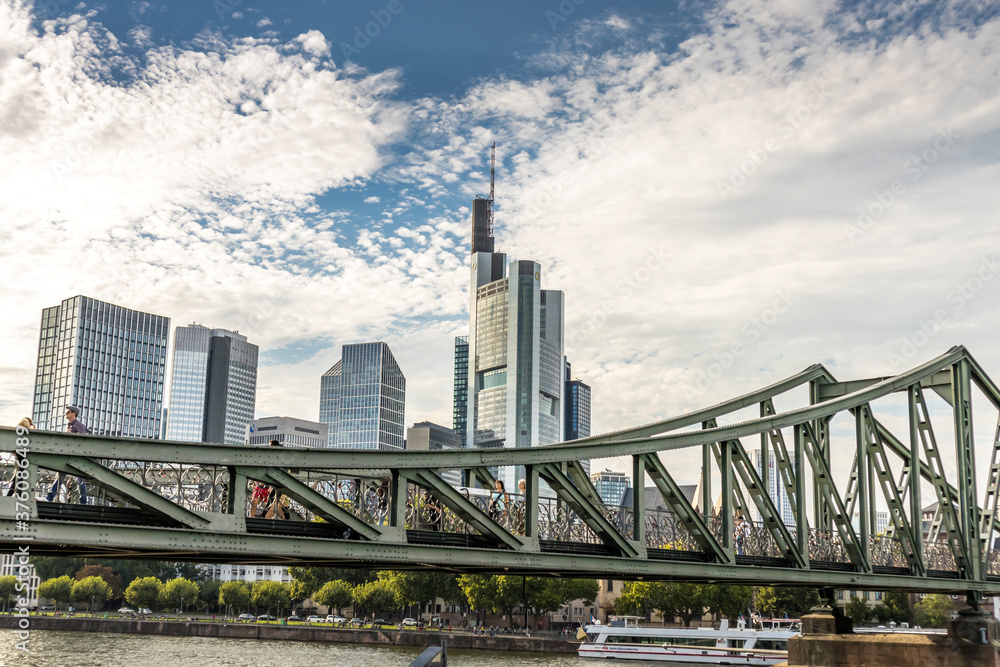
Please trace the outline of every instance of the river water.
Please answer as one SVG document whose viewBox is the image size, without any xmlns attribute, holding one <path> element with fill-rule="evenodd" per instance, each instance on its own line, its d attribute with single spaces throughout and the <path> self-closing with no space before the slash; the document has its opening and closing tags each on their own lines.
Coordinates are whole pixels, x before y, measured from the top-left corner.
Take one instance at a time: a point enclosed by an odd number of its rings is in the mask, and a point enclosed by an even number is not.
<svg viewBox="0 0 1000 667">
<path fill-rule="evenodd" d="M 13 630 L 1 630 L 0 635 L 0 666 L 27 665 L 34 667 L 185 667 L 189 666 L 234 667 L 240 666 L 265 667 L 405 667 L 423 650 L 415 647 L 392 647 L 304 642 L 114 634 L 31 630 L 28 655 L 15 648 L 16 639 Z M 575 655 L 457 650 L 448 650 L 448 667 L 593 667 L 593 661 L 579 659 Z"/>
</svg>

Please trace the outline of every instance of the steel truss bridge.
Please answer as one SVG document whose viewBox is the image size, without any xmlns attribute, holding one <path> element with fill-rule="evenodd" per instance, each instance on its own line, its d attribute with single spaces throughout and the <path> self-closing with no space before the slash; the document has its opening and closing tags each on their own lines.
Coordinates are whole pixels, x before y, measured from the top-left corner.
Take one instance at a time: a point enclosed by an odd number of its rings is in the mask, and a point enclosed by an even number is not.
<svg viewBox="0 0 1000 667">
<path fill-rule="evenodd" d="M 892 377 L 839 381 L 820 364 L 771 385 L 720 404 L 647 425 L 557 445 L 532 448 L 402 452 L 226 446 L 0 429 L 3 490 L 15 481 L 19 497 L 0 497 L 0 550 L 12 552 L 27 544 L 32 555 L 165 559 L 210 563 L 268 563 L 609 578 L 813 586 L 826 589 L 966 592 L 972 600 L 1000 589 L 997 506 L 1000 483 L 1000 419 L 989 451 L 976 451 L 971 410 L 975 388 L 991 414 L 1000 410 L 1000 390 L 964 347 L 956 347 L 929 362 Z M 605 507 L 579 461 L 630 456 L 635 484 L 630 506 Z M 502 508 L 490 508 L 488 490 L 454 488 L 442 475 L 461 470 L 491 488 L 492 471 L 512 466 L 526 482 L 525 493 L 511 493 Z M 252 483 L 276 487 L 291 501 L 292 521 L 250 517 Z M 670 468 L 682 451 L 701 463 L 701 481 L 695 502 L 689 502 Z M 53 503 L 44 499 L 58 473 L 66 480 L 87 479 L 93 505 L 74 504 L 65 485 Z M 772 488 L 782 489 L 793 516 L 784 518 Z M 977 481 L 976 453 L 990 456 L 984 479 Z M 779 413 L 774 399 L 794 400 L 806 404 Z M 647 503 L 647 476 L 662 502 Z M 938 419 L 952 424 L 938 433 L 931 422 L 932 406 Z M 878 531 L 878 509 L 889 512 L 886 527 Z M 902 437 L 888 430 L 887 421 L 903 425 Z M 755 518 L 744 530 L 735 516 Z M 922 516 L 923 507 L 936 503 L 933 515 Z M 752 458 L 747 442 L 761 451 Z"/>
</svg>

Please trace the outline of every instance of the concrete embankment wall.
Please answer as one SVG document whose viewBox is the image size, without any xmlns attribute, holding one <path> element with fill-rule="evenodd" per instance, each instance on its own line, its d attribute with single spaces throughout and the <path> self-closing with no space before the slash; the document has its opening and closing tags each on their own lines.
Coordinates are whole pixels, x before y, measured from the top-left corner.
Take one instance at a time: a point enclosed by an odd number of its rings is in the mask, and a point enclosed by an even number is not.
<svg viewBox="0 0 1000 667">
<path fill-rule="evenodd" d="M 508 651 L 576 653 L 577 643 L 547 638 L 473 636 L 467 633 L 447 633 L 393 630 L 347 629 L 301 626 L 286 626 L 250 623 L 246 624 L 211 622 L 151 621 L 87 618 L 59 618 L 44 616 L 31 616 L 29 629 L 40 630 L 165 635 L 251 639 L 415 646 L 437 646 L 443 639 L 447 640 L 449 648 Z M 12 616 L 0 616 L 0 629 L 15 629 L 19 618 Z"/>
</svg>

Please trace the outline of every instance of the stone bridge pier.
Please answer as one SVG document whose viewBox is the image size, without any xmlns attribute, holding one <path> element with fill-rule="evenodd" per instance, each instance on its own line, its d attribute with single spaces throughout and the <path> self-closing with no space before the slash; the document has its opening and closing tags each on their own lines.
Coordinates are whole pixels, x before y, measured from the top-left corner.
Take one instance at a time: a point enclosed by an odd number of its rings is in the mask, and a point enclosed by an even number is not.
<svg viewBox="0 0 1000 667">
<path fill-rule="evenodd" d="M 930 635 L 899 633 L 877 634 L 854 634 L 851 619 L 844 616 L 837 607 L 827 600 L 802 619 L 803 635 L 789 641 L 789 658 L 786 667 L 1000 667 L 1000 635 L 997 621 L 980 609 L 978 596 L 969 596 L 970 608 L 960 611 L 958 617 L 949 624 L 947 635 Z"/>
</svg>

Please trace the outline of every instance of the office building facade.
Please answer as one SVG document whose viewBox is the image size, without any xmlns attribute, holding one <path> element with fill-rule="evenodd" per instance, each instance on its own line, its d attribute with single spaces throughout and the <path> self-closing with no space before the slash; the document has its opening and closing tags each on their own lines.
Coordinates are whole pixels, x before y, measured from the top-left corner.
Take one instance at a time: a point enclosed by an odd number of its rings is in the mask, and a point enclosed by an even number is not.
<svg viewBox="0 0 1000 667">
<path fill-rule="evenodd" d="M 170 407 L 167 419 L 167 439 L 191 442 L 207 442 L 231 444 L 243 444 L 245 427 L 254 417 L 258 355 L 258 347 L 238 333 L 194 324 L 175 329 L 170 396 Z"/>
<path fill-rule="evenodd" d="M 463 443 L 459 435 L 452 429 L 430 422 L 419 422 L 407 429 L 406 450 L 430 451 L 462 449 Z M 439 470 L 441 478 L 454 487 L 461 486 L 462 479 L 461 470 Z"/>
<path fill-rule="evenodd" d="M 464 446 L 467 436 L 468 404 L 468 394 L 469 340 L 467 336 L 455 337 L 454 358 L 453 409 L 453 431 Z"/>
<path fill-rule="evenodd" d="M 158 439 L 162 434 L 163 398 L 170 318 L 130 309 L 83 296 L 75 296 L 42 311 L 38 356 L 33 404 L 33 419 L 39 429 L 65 431 L 65 408 L 71 405 L 79 407 L 81 419 L 95 435 Z"/>
<path fill-rule="evenodd" d="M 780 519 L 787 527 L 795 527 L 795 518 L 789 497 L 781 478 L 780 472 L 773 457 L 771 455 L 768 459 L 768 473 L 767 478 L 768 493 L 778 511 Z M 763 477 L 763 460 L 759 448 L 747 452 L 758 473 Z M 761 520 L 759 510 L 751 503 L 750 511 L 751 519 L 758 522 Z M 790 463 L 794 471 L 794 461 Z"/>
<path fill-rule="evenodd" d="M 621 505 L 626 493 L 630 487 L 630 480 L 628 476 L 623 473 L 616 472 L 606 469 L 605 470 L 591 475 L 591 480 L 595 487 L 602 501 L 606 506 L 613 507 L 617 507 Z"/>
<path fill-rule="evenodd" d="M 336 448 L 402 450 L 404 445 L 405 378 L 387 344 L 383 342 L 373 342 L 342 346 L 342 358 L 321 377 L 320 402 L 320 421 L 328 425 L 328 446 Z"/>
<path fill-rule="evenodd" d="M 328 440 L 327 424 L 282 416 L 280 417 L 269 417 L 251 420 L 245 427 L 243 444 L 255 446 L 268 446 L 272 440 L 276 440 L 283 446 L 296 447 L 327 448 Z"/>
<path fill-rule="evenodd" d="M 559 442 L 563 437 L 564 401 L 564 366 L 563 343 L 564 304 L 563 292 L 541 289 L 541 266 L 535 261 L 508 261 L 506 254 L 494 252 L 494 240 L 487 220 L 488 212 L 486 199 L 473 201 L 470 297 L 470 334 L 468 338 L 468 370 L 466 382 L 466 447 L 528 447 Z M 523 471 L 510 469 L 499 471 L 507 488 L 514 488 Z"/>
</svg>

